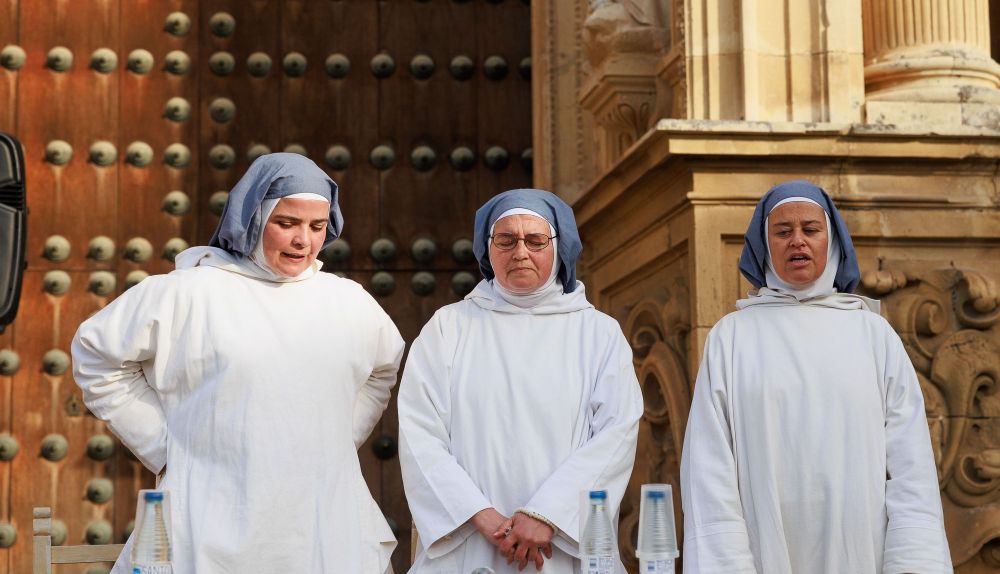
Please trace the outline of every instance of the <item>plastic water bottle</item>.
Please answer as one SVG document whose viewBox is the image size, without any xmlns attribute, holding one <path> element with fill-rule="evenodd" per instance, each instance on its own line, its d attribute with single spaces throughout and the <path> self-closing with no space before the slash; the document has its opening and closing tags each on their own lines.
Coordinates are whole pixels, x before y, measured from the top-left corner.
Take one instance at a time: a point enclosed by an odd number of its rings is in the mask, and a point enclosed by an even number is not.
<svg viewBox="0 0 1000 574">
<path fill-rule="evenodd" d="M 640 507 L 640 524 L 636 554 L 639 561 L 639 574 L 674 574 L 675 570 L 674 561 L 679 555 L 676 542 L 671 486 L 664 484 L 648 484 L 642 486 L 642 495 Z"/>
<path fill-rule="evenodd" d="M 582 562 L 582 574 L 614 574 L 615 568 L 614 535 L 607 507 L 607 494 L 605 490 L 590 491 L 587 518 L 583 535 Z"/>
<path fill-rule="evenodd" d="M 137 531 L 132 556 L 133 574 L 173 574 L 171 563 L 172 558 L 169 537 L 164 512 L 164 494 L 160 491 L 145 491 L 143 495 L 143 513 Z"/>
</svg>

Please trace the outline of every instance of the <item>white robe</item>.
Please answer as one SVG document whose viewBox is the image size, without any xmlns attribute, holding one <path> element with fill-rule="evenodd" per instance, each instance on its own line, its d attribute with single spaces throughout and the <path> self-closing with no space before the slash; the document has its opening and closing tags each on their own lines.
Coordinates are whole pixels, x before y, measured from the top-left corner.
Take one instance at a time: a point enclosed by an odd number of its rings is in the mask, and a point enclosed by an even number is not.
<svg viewBox="0 0 1000 574">
<path fill-rule="evenodd" d="M 913 368 L 898 336 L 880 315 L 863 309 L 859 298 L 837 295 L 802 304 L 789 297 L 769 296 L 741 301 L 743 309 L 726 316 L 710 331 L 696 385 L 682 455 L 681 475 L 685 525 L 683 561 L 685 573 L 832 574 L 946 573 L 952 571 L 942 517 L 941 501 L 921 390 Z"/>
<path fill-rule="evenodd" d="M 277 283 L 244 276 L 238 267 L 215 261 L 219 267 L 200 266 L 147 278 L 81 325 L 72 345 L 76 380 L 83 390 L 85 403 L 153 473 L 166 469 L 158 487 L 170 491 L 175 574 L 310 572 L 376 574 L 386 571 L 396 542 L 362 477 L 356 450 L 371 432 L 389 400 L 404 344 L 392 321 L 362 287 L 352 281 L 321 273 L 301 282 Z M 131 538 L 113 573 L 128 573 Z"/>
<path fill-rule="evenodd" d="M 579 568 L 578 552 L 580 492 L 592 489 L 607 489 L 610 512 L 615 516 L 633 467 L 642 399 L 632 362 L 632 353 L 616 321 L 587 304 L 582 283 L 574 292 L 530 309 L 520 309 L 499 298 L 485 280 L 463 301 L 441 308 L 429 321 L 411 347 L 399 393 L 400 458 L 406 495 L 421 542 L 411 574 L 465 574 L 484 565 L 501 574 L 517 572 L 468 521 L 476 512 L 493 506 L 506 517 L 523 506 L 551 520 L 560 529 L 553 541 L 554 556 L 545 562 L 543 573 L 576 574 Z"/>
</svg>

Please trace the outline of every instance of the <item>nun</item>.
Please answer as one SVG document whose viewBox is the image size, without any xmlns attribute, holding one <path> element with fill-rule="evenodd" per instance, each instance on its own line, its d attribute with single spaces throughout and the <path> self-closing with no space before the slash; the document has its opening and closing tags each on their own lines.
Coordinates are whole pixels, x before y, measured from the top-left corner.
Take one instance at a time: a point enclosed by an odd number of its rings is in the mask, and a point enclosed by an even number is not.
<svg viewBox="0 0 1000 574">
<path fill-rule="evenodd" d="M 399 392 L 400 454 L 404 486 L 420 542 L 410 573 L 466 573 L 485 566 L 500 574 L 522 570 L 529 564 L 550 574 L 576 574 L 579 570 L 580 494 L 591 489 L 607 489 L 611 516 L 616 514 L 633 466 L 642 399 L 633 366 L 631 349 L 614 319 L 598 311 L 587 301 L 583 284 L 576 280 L 576 262 L 582 248 L 571 208 L 546 190 L 520 189 L 497 194 L 475 213 L 474 248 L 484 278 L 464 300 L 438 309 L 411 346 Z"/>
<path fill-rule="evenodd" d="M 709 332 L 694 391 L 682 455 L 681 476 L 684 517 L 684 573 L 812 574 L 817 573 L 885 574 L 942 574 L 952 572 L 935 465 L 919 382 L 900 339 L 879 313 L 878 302 L 853 294 L 860 276 L 851 236 L 832 201 L 823 190 L 806 181 L 790 181 L 772 188 L 760 199 L 748 228 L 739 268 L 755 289 Z"/>
<path fill-rule="evenodd" d="M 404 344 L 391 319 L 357 283 L 321 271 L 317 253 L 342 233 L 337 185 L 307 157 L 280 152 L 259 157 L 233 189 L 210 246 L 190 248 L 177 256 L 175 272 L 144 279 L 80 326 L 72 344 L 74 373 L 88 406 L 158 479 L 158 487 L 170 493 L 174 573 L 306 572 L 335 574 L 387 572 L 395 539 L 362 478 L 357 452 L 384 411 L 394 384 Z M 130 573 L 131 537 L 112 573 Z"/>
</svg>

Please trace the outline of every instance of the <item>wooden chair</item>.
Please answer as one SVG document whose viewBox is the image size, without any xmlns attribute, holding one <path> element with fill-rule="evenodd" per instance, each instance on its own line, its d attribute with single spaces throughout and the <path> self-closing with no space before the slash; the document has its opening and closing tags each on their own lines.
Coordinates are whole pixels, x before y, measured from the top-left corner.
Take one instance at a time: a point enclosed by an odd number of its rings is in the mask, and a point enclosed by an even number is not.
<svg viewBox="0 0 1000 574">
<path fill-rule="evenodd" d="M 51 537 L 51 507 L 34 507 L 33 512 L 33 574 L 52 574 L 52 564 L 114 562 L 124 548 L 124 544 L 59 546 L 53 547 Z"/>
</svg>

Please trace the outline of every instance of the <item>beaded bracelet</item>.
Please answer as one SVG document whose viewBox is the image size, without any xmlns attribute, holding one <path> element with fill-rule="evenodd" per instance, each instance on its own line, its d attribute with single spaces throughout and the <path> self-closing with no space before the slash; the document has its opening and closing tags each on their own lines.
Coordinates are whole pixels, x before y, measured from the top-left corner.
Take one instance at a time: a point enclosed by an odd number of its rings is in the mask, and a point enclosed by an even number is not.
<svg viewBox="0 0 1000 574">
<path fill-rule="evenodd" d="M 539 521 L 543 523 L 552 528 L 554 534 L 558 533 L 559 531 L 555 524 L 542 515 L 527 508 L 522 507 L 515 510 L 515 513 L 520 513 Z"/>
</svg>

